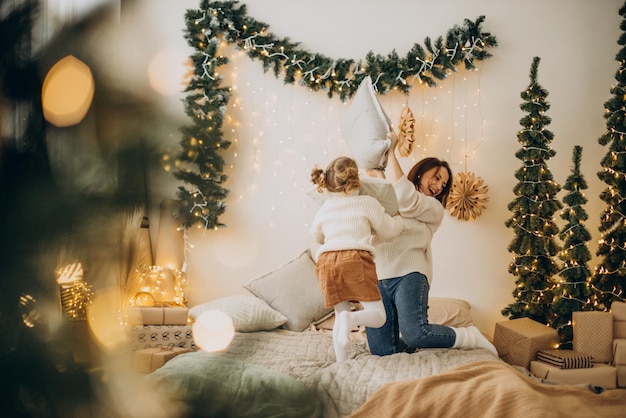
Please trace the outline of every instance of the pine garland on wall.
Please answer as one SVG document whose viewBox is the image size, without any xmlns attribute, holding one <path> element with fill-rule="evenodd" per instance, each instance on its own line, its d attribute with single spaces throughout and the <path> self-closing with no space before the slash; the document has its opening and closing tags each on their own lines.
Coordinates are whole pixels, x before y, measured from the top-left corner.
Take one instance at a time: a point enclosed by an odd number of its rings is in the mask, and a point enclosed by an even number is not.
<svg viewBox="0 0 626 418">
<path fill-rule="evenodd" d="M 590 282 L 595 289 L 594 302 L 597 310 L 609 310 L 613 301 L 625 301 L 626 277 L 626 127 L 626 49 L 626 31 L 617 41 L 622 47 L 616 56 L 619 66 L 615 76 L 617 84 L 611 88 L 612 98 L 605 102 L 606 131 L 599 139 L 599 144 L 610 147 L 601 162 L 603 170 L 598 173 L 598 178 L 608 186 L 601 192 L 600 197 L 607 205 L 601 217 L 601 223 L 599 229 L 602 234 L 596 254 L 602 258 L 595 270 Z M 626 3 L 619 10 L 620 16 L 626 16 Z M 620 27 L 626 29 L 626 17 Z"/>
<path fill-rule="evenodd" d="M 524 164 L 515 173 L 518 182 L 513 191 L 516 197 L 507 207 L 514 214 L 505 222 L 506 226 L 514 230 L 515 236 L 507 249 L 516 255 L 509 266 L 509 272 L 516 277 L 516 288 L 513 292 L 515 301 L 502 310 L 502 314 L 512 319 L 526 317 L 545 324 L 549 324 L 550 314 L 550 305 L 553 300 L 553 293 L 551 279 L 559 270 L 554 258 L 560 249 L 554 238 L 559 231 L 554 219 L 555 212 L 562 208 L 562 203 L 555 198 L 561 187 L 553 180 L 553 176 L 545 162 L 557 153 L 549 146 L 554 134 L 545 127 L 552 121 L 546 113 L 550 106 L 546 99 L 548 92 L 537 82 L 537 73 L 540 57 L 535 57 L 531 66 L 529 87 L 520 94 L 524 101 L 519 107 L 528 114 L 520 119 L 521 129 L 516 136 L 523 147 L 514 154 Z"/>
<path fill-rule="evenodd" d="M 262 61 L 264 71 L 272 70 L 277 79 L 282 73 L 285 84 L 297 84 L 315 91 L 325 91 L 329 98 L 337 95 L 343 102 L 353 96 L 363 78 L 370 76 L 378 93 L 383 94 L 398 89 L 407 95 L 415 81 L 432 87 L 462 66 L 469 71 L 475 69 L 475 62 L 490 58 L 489 48 L 497 47 L 496 38 L 488 32 L 482 32 L 483 15 L 472 21 L 466 18 L 462 26 L 455 26 L 436 39 L 426 38 L 423 46 L 416 43 L 403 58 L 395 50 L 386 56 L 370 53 L 361 61 L 343 58 L 334 60 L 322 54 L 300 48 L 299 44 L 286 38 L 278 38 L 269 31 L 269 26 L 247 15 L 247 6 L 236 1 L 217 2 L 202 0 L 199 9 L 188 10 L 185 15 L 186 23 L 185 39 L 195 51 L 192 56 L 194 71 L 184 102 L 186 113 L 194 123 L 181 129 L 183 137 L 180 143 L 182 149 L 176 158 L 174 176 L 190 186 L 179 186 L 178 197 L 180 204 L 176 212 L 184 227 L 196 226 L 211 229 L 226 226 L 218 220 L 225 210 L 224 200 L 229 192 L 222 186 L 227 178 L 223 173 L 224 160 L 220 153 L 231 145 L 223 138 L 222 125 L 228 102 L 231 96 L 230 88 L 221 84 L 222 77 L 217 72 L 217 68 L 228 63 L 228 58 L 218 54 L 218 48 L 223 40 L 245 51 L 250 58 Z"/>
<path fill-rule="evenodd" d="M 573 162 L 572 171 L 562 188 L 569 192 L 563 197 L 563 202 L 566 206 L 561 214 L 561 218 L 566 222 L 559 233 L 559 237 L 563 243 L 562 251 L 558 255 L 563 262 L 562 270 L 558 273 L 562 279 L 555 284 L 553 303 L 551 307 L 552 318 L 550 322 L 552 327 L 556 329 L 559 334 L 561 343 L 559 348 L 571 350 L 573 341 L 572 312 L 589 310 L 593 309 L 590 298 L 592 293 L 588 281 L 591 275 L 588 263 L 591 259 L 591 254 L 586 244 L 591 240 L 591 236 L 584 224 L 589 217 L 584 207 L 587 201 L 583 191 L 588 187 L 585 179 L 580 170 L 582 151 L 582 146 L 575 146 L 573 150 Z"/>
</svg>

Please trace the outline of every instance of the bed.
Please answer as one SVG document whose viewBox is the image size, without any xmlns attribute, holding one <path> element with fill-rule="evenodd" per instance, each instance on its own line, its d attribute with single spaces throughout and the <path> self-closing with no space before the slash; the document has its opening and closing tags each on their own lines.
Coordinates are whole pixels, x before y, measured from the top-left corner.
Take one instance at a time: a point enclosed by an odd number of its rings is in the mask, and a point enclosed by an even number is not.
<svg viewBox="0 0 626 418">
<path fill-rule="evenodd" d="M 548 407 L 557 416 L 626 416 L 626 390 L 594 392 L 585 387 L 545 384 L 501 360 L 486 349 L 427 349 L 381 357 L 370 353 L 362 329 L 355 329 L 349 345 L 349 359 L 340 363 L 335 360 L 332 339 L 333 316 L 325 306 L 314 275 L 314 265 L 307 251 L 285 265 L 244 285 L 249 293 L 207 302 L 190 308 L 190 317 L 196 318 L 208 311 L 220 310 L 230 316 L 237 332 L 226 349 L 212 353 L 201 350 L 178 355 L 154 372 L 145 376 L 160 400 L 179 417 L 362 417 L 469 416 L 498 417 L 505 416 L 522 417 L 544 416 Z M 464 300 L 448 298 L 432 298 L 429 302 L 429 319 L 433 322 L 456 326 L 471 325 L 470 305 Z"/>
</svg>

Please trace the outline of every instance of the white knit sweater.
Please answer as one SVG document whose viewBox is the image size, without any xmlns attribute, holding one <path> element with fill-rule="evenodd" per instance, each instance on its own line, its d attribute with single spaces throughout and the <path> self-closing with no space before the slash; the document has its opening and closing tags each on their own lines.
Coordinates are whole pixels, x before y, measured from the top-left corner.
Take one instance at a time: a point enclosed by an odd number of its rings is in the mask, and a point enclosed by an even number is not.
<svg viewBox="0 0 626 418">
<path fill-rule="evenodd" d="M 400 277 L 412 272 L 419 272 L 425 275 L 430 283 L 432 279 L 432 263 L 431 242 L 433 235 L 443 221 L 444 211 L 443 205 L 436 198 L 427 196 L 416 190 L 414 185 L 405 176 L 392 184 L 398 199 L 400 213 L 404 222 L 404 227 L 400 235 L 392 239 L 387 239 L 381 236 L 375 237 L 373 242 L 377 256 L 376 261 L 378 280 Z"/>
<path fill-rule="evenodd" d="M 372 235 L 375 234 L 384 239 L 390 239 L 397 236 L 401 233 L 404 223 L 402 218 L 398 215 L 393 217 L 385 213 L 384 207 L 372 196 L 340 193 L 329 193 L 329 197 L 324 202 L 318 211 L 314 219 L 310 230 L 317 243 L 321 245 L 315 253 L 316 261 L 322 252 L 354 249 L 368 251 L 375 257 L 374 247 L 372 243 Z"/>
</svg>

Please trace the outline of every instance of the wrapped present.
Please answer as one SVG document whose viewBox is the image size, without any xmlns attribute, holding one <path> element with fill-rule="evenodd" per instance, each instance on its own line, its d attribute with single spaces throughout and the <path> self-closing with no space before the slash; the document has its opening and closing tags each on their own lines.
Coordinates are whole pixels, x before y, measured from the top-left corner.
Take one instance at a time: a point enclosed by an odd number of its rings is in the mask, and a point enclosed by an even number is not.
<svg viewBox="0 0 626 418">
<path fill-rule="evenodd" d="M 626 366 L 626 339 L 613 339 L 613 365 L 621 365 Z"/>
<path fill-rule="evenodd" d="M 126 328 L 131 349 L 134 350 L 164 346 L 170 346 L 182 348 L 186 348 L 193 351 L 198 350 L 193 340 L 192 325 L 144 325 L 142 326 L 129 326 Z"/>
<path fill-rule="evenodd" d="M 619 321 L 626 321 L 626 302 L 613 301 L 611 305 L 611 312 L 613 316 L 613 319 Z"/>
<path fill-rule="evenodd" d="M 600 386 L 606 389 L 615 389 L 617 382 L 617 368 L 603 363 L 594 363 L 592 367 L 588 368 L 568 369 L 562 369 L 556 366 L 551 365 L 541 361 L 531 361 L 530 366 L 530 371 L 537 377 L 544 380 L 574 385 L 583 384 L 589 384 L 595 386 Z"/>
<path fill-rule="evenodd" d="M 593 311 L 584 311 L 582 312 L 572 312 L 572 319 L 573 343 L 573 349 L 582 353 L 588 354 L 592 356 L 594 362 L 609 363 L 612 361 L 613 353 L 613 317 L 611 312 Z"/>
<path fill-rule="evenodd" d="M 541 350 L 555 349 L 559 344 L 560 339 L 556 330 L 529 318 L 520 318 L 496 323 L 493 342 L 501 358 L 508 363 L 517 366 L 528 368 L 531 361 L 536 359 L 537 352 Z"/>
<path fill-rule="evenodd" d="M 618 365 L 616 366 L 615 366 L 617 370 L 617 386 L 620 388 L 626 388 L 626 365 Z"/>
<path fill-rule="evenodd" d="M 177 306 L 163 306 L 161 307 L 130 307 L 126 309 L 126 320 L 128 325 L 183 325 L 188 323 L 188 314 L 189 310 L 187 307 Z"/>
<path fill-rule="evenodd" d="M 613 338 L 626 338 L 626 302 L 613 301 L 611 305 L 611 312 L 613 316 Z"/>
<path fill-rule="evenodd" d="M 537 360 L 542 361 L 562 369 L 579 368 L 587 368 L 592 367 L 592 356 L 581 353 L 574 350 L 563 350 L 555 349 L 553 350 L 540 350 L 537 354 Z"/>
<path fill-rule="evenodd" d="M 188 352 L 190 351 L 184 348 L 160 346 L 162 347 L 148 348 L 135 351 L 133 364 L 136 371 L 142 373 L 151 373 L 164 365 L 168 361 L 180 354 Z"/>
<path fill-rule="evenodd" d="M 622 339 L 626 338 L 626 321 L 616 320 L 614 318 L 613 323 L 613 337 L 616 338 Z"/>
</svg>

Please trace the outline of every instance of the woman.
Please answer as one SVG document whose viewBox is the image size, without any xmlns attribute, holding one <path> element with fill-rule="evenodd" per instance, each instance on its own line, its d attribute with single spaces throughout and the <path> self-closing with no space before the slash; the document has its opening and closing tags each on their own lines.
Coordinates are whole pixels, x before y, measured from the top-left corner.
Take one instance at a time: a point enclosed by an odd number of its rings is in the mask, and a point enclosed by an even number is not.
<svg viewBox="0 0 626 418">
<path fill-rule="evenodd" d="M 379 355 L 387 355 L 400 352 L 410 352 L 420 348 L 466 348 L 483 347 L 498 355 L 495 348 L 476 327 L 453 328 L 428 322 L 428 294 L 432 277 L 432 265 L 431 242 L 433 235 L 443 220 L 444 208 L 452 184 L 452 172 L 447 162 L 434 158 L 426 158 L 415 164 L 405 177 L 394 151 L 398 142 L 395 132 L 384 175 L 392 184 L 398 198 L 399 210 L 404 222 L 403 232 L 392 240 L 383 240 L 376 236 L 374 243 L 379 289 L 384 303 L 387 320 L 381 328 L 365 328 L 371 353 Z"/>
</svg>

